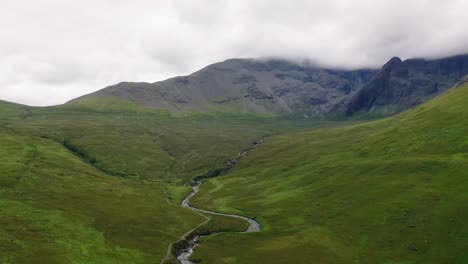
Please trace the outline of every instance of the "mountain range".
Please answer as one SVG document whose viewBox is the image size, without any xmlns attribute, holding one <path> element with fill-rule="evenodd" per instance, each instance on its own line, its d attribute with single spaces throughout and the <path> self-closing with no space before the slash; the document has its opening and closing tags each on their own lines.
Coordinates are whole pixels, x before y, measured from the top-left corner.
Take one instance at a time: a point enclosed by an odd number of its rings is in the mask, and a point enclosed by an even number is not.
<svg viewBox="0 0 468 264">
<path fill-rule="evenodd" d="M 123 82 L 72 100 L 67 104 L 98 104 L 102 105 L 115 104 L 122 101 L 135 103 L 145 107 L 167 110 L 174 113 L 219 111 L 224 112 L 241 112 L 265 114 L 293 115 L 317 118 L 329 116 L 374 115 L 384 116 L 397 113 L 420 104 L 450 88 L 468 74 L 468 55 L 460 55 L 452 57 L 432 60 L 422 59 L 409 59 L 404 61 L 396 57 L 392 58 L 380 69 L 364 69 L 348 70 L 323 68 L 316 65 L 305 63 L 300 64 L 278 59 L 263 60 L 257 59 L 232 59 L 210 65 L 192 74 L 153 83 L 145 83 Z"/>
</svg>

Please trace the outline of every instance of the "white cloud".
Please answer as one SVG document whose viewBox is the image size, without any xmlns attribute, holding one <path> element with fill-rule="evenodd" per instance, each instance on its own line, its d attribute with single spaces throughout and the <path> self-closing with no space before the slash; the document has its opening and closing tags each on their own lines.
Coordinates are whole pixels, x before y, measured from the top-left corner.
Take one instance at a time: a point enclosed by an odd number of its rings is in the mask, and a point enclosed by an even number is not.
<svg viewBox="0 0 468 264">
<path fill-rule="evenodd" d="M 256 0 L 197 0 L 160 1 L 140 0 L 133 1 L 89 0 L 74 1 L 62 0 L 15 1 L 2 0 L 0 13 L 0 99 L 35 105 L 46 105 L 62 103 L 75 97 L 121 81 L 155 81 L 176 75 L 187 74 L 211 63 L 233 57 L 257 57 L 270 56 L 292 58 L 307 58 L 331 67 L 377 67 L 393 56 L 432 58 L 468 52 L 468 20 L 464 19 L 468 1 L 458 0 L 434 1 L 428 0 L 343 0 L 321 1 L 304 0 L 288 1 Z"/>
</svg>

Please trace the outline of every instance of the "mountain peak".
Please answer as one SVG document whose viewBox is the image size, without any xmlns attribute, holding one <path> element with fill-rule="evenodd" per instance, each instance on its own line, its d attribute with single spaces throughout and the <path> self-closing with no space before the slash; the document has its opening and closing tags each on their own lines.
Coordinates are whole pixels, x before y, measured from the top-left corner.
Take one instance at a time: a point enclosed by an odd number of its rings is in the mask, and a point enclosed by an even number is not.
<svg viewBox="0 0 468 264">
<path fill-rule="evenodd" d="M 398 65 L 399 65 L 403 64 L 403 60 L 402 62 L 401 58 L 397 57 L 392 57 L 387 63 L 386 62 L 382 68 L 383 69 L 392 68 Z"/>
<path fill-rule="evenodd" d="M 399 62 L 400 63 L 404 61 L 400 60 L 402 59 L 396 56 L 395 56 L 393 57 L 388 61 L 391 62 Z"/>
<path fill-rule="evenodd" d="M 375 115 L 390 115 L 417 105 L 454 86 L 464 75 L 468 74 L 468 57 L 459 56 L 434 60 L 416 59 L 411 59 L 403 61 L 399 57 L 394 57 L 387 62 L 382 68 L 380 72 L 374 76 L 372 80 L 357 91 L 347 100 L 341 111 L 347 115 L 352 115 L 359 112 L 364 113 L 372 112 Z"/>
</svg>

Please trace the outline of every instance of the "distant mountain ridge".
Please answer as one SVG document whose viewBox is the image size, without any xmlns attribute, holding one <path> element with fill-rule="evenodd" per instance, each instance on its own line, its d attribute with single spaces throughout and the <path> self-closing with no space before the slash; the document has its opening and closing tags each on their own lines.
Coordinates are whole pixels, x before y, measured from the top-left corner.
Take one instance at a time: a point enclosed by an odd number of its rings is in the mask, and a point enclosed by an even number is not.
<svg viewBox="0 0 468 264">
<path fill-rule="evenodd" d="M 367 69 L 350 71 L 342 70 L 325 69 L 313 66 L 303 66 L 283 60 L 269 60 L 265 61 L 248 59 L 231 59 L 223 62 L 212 64 L 188 76 L 177 77 L 154 83 L 130 83 L 126 82 L 111 86 L 91 94 L 70 101 L 70 103 L 82 103 L 89 100 L 106 101 L 104 99 L 119 99 L 132 101 L 144 106 L 175 111 L 195 111 L 226 110 L 240 112 L 291 114 L 298 113 L 309 116 L 319 116 L 331 110 L 338 102 L 370 80 L 376 71 Z"/>
<path fill-rule="evenodd" d="M 372 80 L 361 88 L 357 90 L 347 98 L 333 110 L 348 116 L 358 113 L 378 113 L 382 115 L 387 115 L 402 111 L 420 104 L 452 87 L 461 80 L 468 74 L 468 55 L 461 55 L 452 57 L 435 60 L 415 59 L 410 59 L 403 61 L 399 58 L 395 57 L 385 64 Z"/>
<path fill-rule="evenodd" d="M 265 60 L 247 59 L 231 59 L 210 65 L 190 75 L 177 77 L 154 83 L 141 83 L 123 82 L 72 100 L 68 104 L 81 104 L 90 103 L 105 104 L 120 100 L 132 102 L 142 106 L 179 112 L 229 111 L 268 114 L 281 114 L 320 118 L 329 115 L 337 115 L 350 116 L 358 113 L 388 115 L 399 112 L 424 102 L 451 87 L 468 73 L 468 54 L 435 60 L 411 59 L 403 61 L 395 56 L 379 70 L 371 69 L 343 70 L 322 68 L 314 65 L 301 65 L 278 59 Z"/>
</svg>

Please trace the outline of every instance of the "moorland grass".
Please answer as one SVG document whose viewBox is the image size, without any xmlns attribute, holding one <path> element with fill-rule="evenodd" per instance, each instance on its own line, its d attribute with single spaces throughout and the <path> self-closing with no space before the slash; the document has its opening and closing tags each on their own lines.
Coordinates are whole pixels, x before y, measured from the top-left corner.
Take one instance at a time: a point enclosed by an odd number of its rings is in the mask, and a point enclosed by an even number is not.
<svg viewBox="0 0 468 264">
<path fill-rule="evenodd" d="M 204 181 L 199 194 L 192 199 L 193 206 L 230 213 L 236 213 L 256 218 L 264 227 L 263 232 L 248 234 L 222 234 L 204 239 L 192 258 L 202 259 L 204 263 L 468 263 L 468 122 L 468 85 L 455 88 L 423 105 L 396 116 L 382 120 L 348 126 L 322 129 L 306 132 L 281 134 L 270 138 L 226 175 Z"/>
<path fill-rule="evenodd" d="M 190 228 L 203 220 L 200 216 L 166 202 L 163 193 L 165 182 L 142 183 L 107 175 L 87 164 L 56 142 L 39 138 L 14 134 L 0 129 L 0 187 L 0 263 L 148 263 L 157 261 L 163 257 L 167 246 Z"/>
<path fill-rule="evenodd" d="M 190 179 L 209 170 L 219 168 L 228 159 L 260 137 L 280 131 L 301 129 L 325 124 L 321 122 L 305 122 L 238 114 L 223 114 L 171 116 L 164 112 L 132 107 L 129 103 L 123 107 L 65 106 L 38 108 L 0 102 L 0 263 L 156 263 L 164 257 L 169 244 L 178 240 L 180 236 L 200 224 L 205 219 L 195 213 L 180 207 L 180 202 L 191 189 L 182 185 Z M 203 233 L 217 231 L 242 230 L 246 224 L 240 220 L 221 217 L 216 217 L 197 232 Z"/>
<path fill-rule="evenodd" d="M 10 119 L 0 116 L 0 122 L 4 126 L 26 135 L 34 135 L 58 141 L 84 157 L 96 167 L 110 174 L 129 178 L 144 179 L 152 179 L 171 178 L 175 181 L 187 180 L 214 168 L 222 166 L 226 160 L 236 155 L 242 149 L 263 136 L 277 133 L 281 131 L 304 129 L 329 123 L 327 122 L 293 120 L 271 117 L 263 117 L 247 114 L 196 114 L 185 116 L 169 116 L 159 111 L 122 110 L 106 109 L 75 108 L 67 106 L 45 108 L 31 108 L 26 115 L 18 115 Z"/>
</svg>

